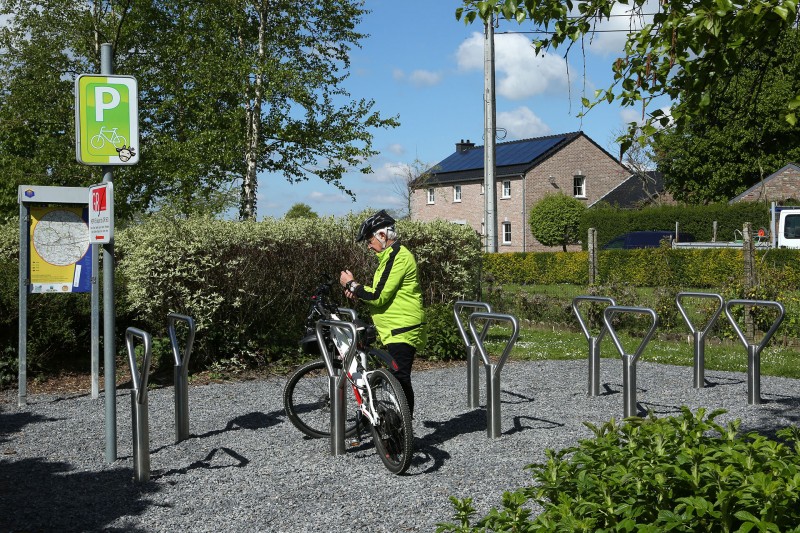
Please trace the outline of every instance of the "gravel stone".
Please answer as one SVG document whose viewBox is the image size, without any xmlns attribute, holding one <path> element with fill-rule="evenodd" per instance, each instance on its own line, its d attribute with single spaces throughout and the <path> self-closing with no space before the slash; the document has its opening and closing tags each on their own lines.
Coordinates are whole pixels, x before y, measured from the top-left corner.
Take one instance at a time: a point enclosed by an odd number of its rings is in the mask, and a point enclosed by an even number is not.
<svg viewBox="0 0 800 533">
<path fill-rule="evenodd" d="M 283 379 L 189 386 L 190 439 L 175 444 L 173 388 L 166 387 L 149 391 L 151 481 L 137 484 L 133 478 L 130 390 L 117 390 L 117 460 L 108 465 L 105 460 L 104 398 L 92 399 L 88 393 L 29 395 L 27 406 L 17 407 L 16 389 L 0 393 L 0 531 L 125 531 L 144 532 L 357 531 L 386 532 L 435 530 L 437 523 L 450 521 L 453 513 L 448 497 L 471 497 L 480 516 L 501 504 L 502 493 L 531 483 L 525 465 L 543 461 L 545 448 L 560 449 L 592 436 L 583 423 L 600 424 L 623 415 L 622 362 L 618 359 L 601 360 L 601 396 L 587 397 L 587 365 L 585 361 L 509 362 L 501 372 L 501 438 L 488 439 L 485 403 L 485 375 L 481 369 L 481 408 L 467 408 L 466 366 L 416 372 L 415 455 L 407 475 L 395 476 L 383 468 L 369 437 L 340 456 L 332 456 L 329 439 L 306 439 L 285 417 L 282 402 Z M 761 405 L 747 405 L 747 374 L 706 370 L 706 388 L 693 389 L 693 369 L 641 361 L 637 363 L 637 398 L 640 412 L 652 411 L 660 417 L 678 414 L 681 406 L 728 410 L 717 421 L 742 420 L 741 430 L 773 434 L 778 428 L 800 423 L 800 380 L 761 376 Z"/>
</svg>

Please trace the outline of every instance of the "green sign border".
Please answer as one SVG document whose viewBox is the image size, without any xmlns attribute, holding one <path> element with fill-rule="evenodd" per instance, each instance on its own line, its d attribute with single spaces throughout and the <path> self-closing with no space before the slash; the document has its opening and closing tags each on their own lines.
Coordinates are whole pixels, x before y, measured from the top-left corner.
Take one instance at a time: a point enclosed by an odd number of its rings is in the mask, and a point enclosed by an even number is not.
<svg viewBox="0 0 800 533">
<path fill-rule="evenodd" d="M 138 163 L 140 150 L 138 120 L 138 85 L 135 77 L 129 76 L 82 74 L 77 77 L 75 83 L 75 114 L 76 158 L 78 162 L 87 165 L 113 165 L 124 166 Z M 95 98 L 96 88 L 105 86 L 113 90 L 102 93 L 104 97 L 117 95 L 121 98 L 115 105 L 97 112 Z M 96 120 L 97 113 L 103 114 L 103 121 Z"/>
</svg>

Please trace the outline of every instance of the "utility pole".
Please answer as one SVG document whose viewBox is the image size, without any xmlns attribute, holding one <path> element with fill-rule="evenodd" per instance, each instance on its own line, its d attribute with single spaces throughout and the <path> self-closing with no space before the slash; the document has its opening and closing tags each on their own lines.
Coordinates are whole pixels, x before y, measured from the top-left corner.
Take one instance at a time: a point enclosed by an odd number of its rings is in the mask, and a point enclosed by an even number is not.
<svg viewBox="0 0 800 533">
<path fill-rule="evenodd" d="M 497 253 L 497 241 L 496 193 L 495 182 L 496 150 L 495 146 L 496 132 L 495 70 L 494 65 L 495 60 L 494 45 L 494 14 L 491 14 L 485 25 L 484 56 L 485 61 L 484 68 L 485 81 L 484 98 L 484 169 L 485 213 L 485 251 L 489 253 Z"/>
</svg>

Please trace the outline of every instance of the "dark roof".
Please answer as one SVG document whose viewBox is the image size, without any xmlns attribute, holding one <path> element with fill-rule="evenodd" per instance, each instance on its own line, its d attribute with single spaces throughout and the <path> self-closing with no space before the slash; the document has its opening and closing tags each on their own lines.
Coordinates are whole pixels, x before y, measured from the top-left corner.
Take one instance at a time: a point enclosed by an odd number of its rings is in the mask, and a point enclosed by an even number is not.
<svg viewBox="0 0 800 533">
<path fill-rule="evenodd" d="M 599 199 L 589 206 L 595 205 L 600 202 L 605 202 L 613 206 L 624 208 L 637 208 L 651 201 L 662 193 L 664 189 L 664 181 L 662 173 L 655 171 L 647 171 L 642 174 L 633 174 Z"/>
<path fill-rule="evenodd" d="M 584 135 L 581 131 L 564 134 L 499 143 L 495 147 L 496 176 L 503 176 L 523 174 L 579 136 Z M 426 183 L 443 183 L 465 181 L 483 178 L 484 152 L 484 146 L 475 146 L 464 150 L 455 152 L 427 171 Z"/>
<path fill-rule="evenodd" d="M 761 187 L 767 182 L 782 174 L 788 170 L 793 170 L 796 172 L 800 172 L 800 166 L 790 162 L 783 167 L 765 178 L 732 199 L 727 203 L 732 204 L 739 201 L 747 195 Z"/>
</svg>

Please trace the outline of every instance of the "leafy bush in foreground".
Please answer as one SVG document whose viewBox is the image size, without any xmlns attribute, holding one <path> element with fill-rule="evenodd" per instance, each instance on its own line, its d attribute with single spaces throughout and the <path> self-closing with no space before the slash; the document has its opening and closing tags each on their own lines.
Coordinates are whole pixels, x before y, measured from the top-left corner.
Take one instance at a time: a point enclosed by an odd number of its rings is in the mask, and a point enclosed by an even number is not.
<svg viewBox="0 0 800 533">
<path fill-rule="evenodd" d="M 693 414 L 684 406 L 681 416 L 664 418 L 628 418 L 621 425 L 612 420 L 599 427 L 586 423 L 596 436 L 559 452 L 546 450 L 547 463 L 529 465 L 536 484 L 503 494 L 503 510 L 493 509 L 473 525 L 474 509 L 469 498 L 461 500 L 452 497 L 457 523 L 440 523 L 436 531 L 549 531 L 580 532 L 634 531 L 648 533 L 667 531 L 789 531 L 800 532 L 800 427 L 790 427 L 777 432 L 783 443 L 755 433 L 738 436 L 739 420 L 722 427 L 713 421 L 723 410 L 714 411 L 706 419 L 704 408 Z M 539 504 L 545 510 L 535 517 L 531 516 L 530 503 Z"/>
</svg>

